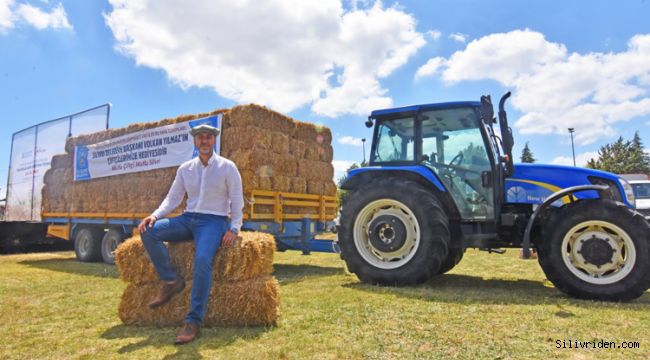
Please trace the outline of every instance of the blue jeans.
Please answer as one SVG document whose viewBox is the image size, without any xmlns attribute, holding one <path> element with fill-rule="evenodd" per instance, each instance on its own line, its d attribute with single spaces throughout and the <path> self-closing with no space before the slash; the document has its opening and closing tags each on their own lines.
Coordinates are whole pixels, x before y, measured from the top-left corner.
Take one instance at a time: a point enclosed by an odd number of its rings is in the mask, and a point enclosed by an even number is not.
<svg viewBox="0 0 650 360">
<path fill-rule="evenodd" d="M 191 294 L 190 310 L 186 317 L 186 322 L 200 324 L 204 317 L 212 282 L 212 265 L 213 259 L 229 226 L 229 221 L 227 217 L 207 214 L 186 212 L 177 217 L 159 219 L 154 225 L 141 235 L 143 244 L 160 278 L 164 281 L 173 281 L 179 277 L 172 265 L 168 251 L 162 241 L 173 242 L 180 242 L 194 239 L 196 248 L 194 260 L 193 279 Z"/>
</svg>

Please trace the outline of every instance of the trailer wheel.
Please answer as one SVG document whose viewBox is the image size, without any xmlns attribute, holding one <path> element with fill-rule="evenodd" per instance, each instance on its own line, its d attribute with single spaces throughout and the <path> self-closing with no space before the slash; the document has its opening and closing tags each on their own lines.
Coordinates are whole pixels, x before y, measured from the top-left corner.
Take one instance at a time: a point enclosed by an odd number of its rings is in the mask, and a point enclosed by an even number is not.
<svg viewBox="0 0 650 360">
<path fill-rule="evenodd" d="M 338 235 L 342 258 L 346 261 L 347 267 L 363 282 L 382 285 L 410 285 L 425 282 L 438 271 L 447 255 L 450 235 L 447 217 L 439 201 L 431 192 L 415 182 L 398 178 L 386 178 L 373 181 L 350 193 L 342 207 L 340 231 Z"/>
<path fill-rule="evenodd" d="M 101 256 L 104 262 L 108 264 L 115 264 L 115 257 L 114 253 L 118 246 L 124 240 L 123 232 L 117 229 L 109 229 L 104 235 L 101 242 Z"/>
<path fill-rule="evenodd" d="M 90 227 L 86 227 L 81 229 L 76 233 L 74 241 L 74 246 L 77 259 L 83 262 L 94 262 L 102 260 L 101 250 L 102 230 Z"/>
<path fill-rule="evenodd" d="M 612 301 L 627 301 L 641 296 L 650 286 L 650 227 L 642 216 L 624 205 L 602 200 L 583 200 L 576 203 L 567 205 L 558 212 L 544 230 L 544 237 L 539 246 L 539 262 L 547 277 L 558 289 L 576 298 Z"/>
<path fill-rule="evenodd" d="M 462 248 L 449 248 L 448 255 L 437 274 L 442 274 L 446 273 L 455 267 L 462 259 L 466 249 Z"/>
</svg>

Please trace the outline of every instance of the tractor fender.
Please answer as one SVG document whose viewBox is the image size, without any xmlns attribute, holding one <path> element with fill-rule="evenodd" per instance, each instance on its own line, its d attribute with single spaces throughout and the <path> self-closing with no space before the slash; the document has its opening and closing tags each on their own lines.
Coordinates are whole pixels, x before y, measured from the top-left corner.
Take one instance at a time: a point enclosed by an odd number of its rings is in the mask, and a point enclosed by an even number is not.
<svg viewBox="0 0 650 360">
<path fill-rule="evenodd" d="M 442 192 L 446 192 L 444 185 L 432 171 L 424 166 L 416 165 L 411 166 L 395 166 L 373 167 L 365 167 L 354 169 L 349 171 L 345 179 L 341 185 L 341 188 L 347 190 L 351 190 L 355 188 L 360 184 L 364 183 L 377 176 L 388 176 L 412 178 L 419 182 L 423 180 L 430 186 L 432 185 Z"/>
<path fill-rule="evenodd" d="M 341 183 L 341 189 L 351 191 L 362 185 L 379 178 L 385 178 L 390 177 L 408 179 L 421 185 L 430 190 L 439 199 L 443 206 L 446 213 L 450 220 L 460 220 L 460 213 L 454 201 L 449 193 L 433 171 L 426 167 L 417 165 L 413 166 L 369 167 L 358 168 L 349 171 L 346 176 L 345 180 Z"/>
<path fill-rule="evenodd" d="M 579 185 L 560 190 L 554 193 L 544 200 L 545 201 L 535 209 L 528 221 L 524 234 L 522 245 L 523 258 L 527 259 L 530 258 L 530 239 L 532 228 L 536 219 L 540 213 L 544 212 L 549 206 L 557 200 L 567 195 L 582 191 L 591 190 L 596 190 L 603 197 L 603 192 L 607 190 L 609 187 L 605 185 Z"/>
</svg>

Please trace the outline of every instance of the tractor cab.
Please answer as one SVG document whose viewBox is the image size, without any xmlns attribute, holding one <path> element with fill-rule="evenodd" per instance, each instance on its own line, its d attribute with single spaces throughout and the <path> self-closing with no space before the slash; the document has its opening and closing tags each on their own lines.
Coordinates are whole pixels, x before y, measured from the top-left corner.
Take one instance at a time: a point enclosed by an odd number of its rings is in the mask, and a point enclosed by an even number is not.
<svg viewBox="0 0 650 360">
<path fill-rule="evenodd" d="M 382 167 L 393 166 L 425 166 L 440 183 L 442 190 L 450 196 L 461 220 L 468 221 L 494 221 L 501 205 L 503 182 L 507 162 L 512 156 L 500 156 L 501 145 L 492 128 L 493 119 L 492 105 L 489 97 L 484 97 L 481 102 L 461 102 L 421 105 L 408 107 L 374 111 L 370 116 L 367 125 L 375 125 L 369 165 Z"/>
</svg>

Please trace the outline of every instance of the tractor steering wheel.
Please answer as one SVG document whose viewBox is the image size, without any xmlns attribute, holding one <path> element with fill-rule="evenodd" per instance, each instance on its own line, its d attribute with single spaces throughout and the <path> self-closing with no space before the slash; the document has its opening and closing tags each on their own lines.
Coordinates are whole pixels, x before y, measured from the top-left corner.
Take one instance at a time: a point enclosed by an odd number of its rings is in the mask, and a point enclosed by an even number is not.
<svg viewBox="0 0 650 360">
<path fill-rule="evenodd" d="M 448 165 L 448 166 L 452 167 L 456 166 L 460 166 L 464 157 L 463 153 L 461 152 L 460 152 L 453 158 L 452 158 Z M 456 163 L 456 165 L 453 164 Z"/>
</svg>

